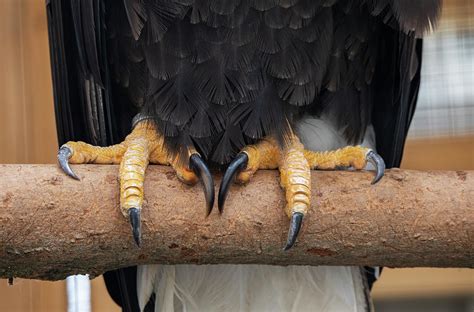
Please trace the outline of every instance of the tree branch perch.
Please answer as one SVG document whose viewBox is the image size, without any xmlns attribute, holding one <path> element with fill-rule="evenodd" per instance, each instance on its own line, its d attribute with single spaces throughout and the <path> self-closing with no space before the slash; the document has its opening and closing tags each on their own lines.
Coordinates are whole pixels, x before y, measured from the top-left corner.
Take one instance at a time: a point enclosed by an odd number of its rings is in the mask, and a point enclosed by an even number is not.
<svg viewBox="0 0 474 312">
<path fill-rule="evenodd" d="M 151 165 L 147 171 L 145 187 L 146 201 L 142 214 L 143 243 L 140 249 L 134 245 L 129 224 L 119 210 L 117 166 L 83 165 L 73 166 L 82 181 L 76 181 L 67 177 L 54 165 L 0 165 L 0 277 L 22 277 L 54 280 L 61 279 L 70 274 L 85 273 L 96 275 L 114 268 L 147 263 L 254 263 L 284 265 L 297 264 L 320 265 L 373 265 L 397 267 L 427 266 L 434 267 L 473 267 L 474 195 L 474 172 L 422 172 L 391 169 L 378 185 L 370 186 L 371 174 L 360 172 L 312 172 L 313 191 L 312 206 L 306 218 L 296 246 L 288 252 L 281 251 L 287 236 L 288 220 L 283 209 L 285 202 L 276 171 L 259 171 L 248 186 L 232 186 L 223 215 L 219 215 L 216 208 L 207 219 L 201 186 L 190 187 L 179 182 L 171 168 Z"/>
</svg>

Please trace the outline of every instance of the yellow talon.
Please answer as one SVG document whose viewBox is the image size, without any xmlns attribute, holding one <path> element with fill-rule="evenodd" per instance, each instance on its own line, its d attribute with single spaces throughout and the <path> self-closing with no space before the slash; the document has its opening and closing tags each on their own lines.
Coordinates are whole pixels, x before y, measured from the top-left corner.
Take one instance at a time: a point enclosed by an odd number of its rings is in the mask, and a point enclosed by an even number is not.
<svg viewBox="0 0 474 312">
<path fill-rule="evenodd" d="M 247 183 L 258 169 L 273 169 L 278 168 L 280 172 L 280 184 L 285 191 L 286 203 L 285 211 L 290 220 L 290 228 L 288 234 L 288 238 L 285 250 L 290 249 L 295 242 L 302 223 L 303 218 L 309 210 L 311 197 L 311 178 L 310 169 L 334 169 L 340 167 L 353 167 L 357 169 L 363 169 L 369 160 L 376 168 L 376 174 L 372 183 L 376 183 L 383 175 L 385 166 L 381 157 L 369 149 L 359 146 L 350 146 L 330 152 L 316 152 L 305 150 L 297 136 L 292 133 L 286 145 L 283 149 L 274 138 L 265 138 L 256 144 L 245 147 L 229 166 L 222 180 L 219 192 L 219 208 L 222 212 L 231 179 L 236 175 L 236 182 Z"/>
<path fill-rule="evenodd" d="M 310 181 L 310 171 L 308 163 L 303 153 L 304 149 L 298 138 L 294 135 L 290 138 L 290 142 L 286 148 L 282 150 L 276 140 L 272 138 L 266 138 L 254 145 L 250 145 L 245 147 L 242 152 L 248 155 L 248 162 L 246 168 L 244 168 L 236 175 L 236 182 L 241 183 L 247 183 L 258 169 L 274 169 L 279 168 L 280 172 L 280 184 L 286 191 L 287 207 L 286 212 L 290 219 L 294 212 L 300 212 L 304 214 L 308 211 L 311 186 Z"/>
<path fill-rule="evenodd" d="M 256 171 L 260 169 L 277 169 L 280 157 L 280 150 L 278 144 L 274 139 L 270 138 L 266 138 L 254 145 L 249 145 L 245 147 L 241 152 L 247 154 L 249 160 L 247 166 L 241 171 L 240 171 L 236 177 L 236 182 L 243 184 L 248 182 Z"/>
<path fill-rule="evenodd" d="M 360 146 L 349 146 L 333 151 L 317 152 L 305 150 L 304 153 L 305 157 L 310 165 L 311 169 L 335 169 L 339 167 L 353 167 L 356 169 L 362 169 L 366 167 L 367 161 L 366 157 L 370 149 Z"/>
<path fill-rule="evenodd" d="M 58 159 L 61 166 L 68 175 L 78 179 L 74 172 L 70 169 L 69 163 L 120 164 L 119 174 L 120 180 L 120 202 L 121 212 L 126 218 L 130 218 L 134 238 L 137 244 L 140 245 L 141 232 L 140 227 L 140 213 L 144 200 L 144 188 L 145 172 L 149 163 L 165 165 L 171 165 L 175 170 L 179 179 L 188 184 L 195 184 L 199 179 L 196 173 L 181 162 L 175 156 L 173 160 L 164 145 L 164 138 L 155 128 L 151 121 L 143 120 L 137 123 L 133 130 L 122 143 L 107 147 L 98 147 L 82 142 L 68 142 L 61 147 L 58 154 Z M 212 208 L 211 201 L 213 193 L 209 191 L 211 182 L 206 181 L 206 200 L 208 204 L 208 212 Z M 195 149 L 190 149 L 189 154 L 196 154 Z M 199 169 L 203 172 L 203 165 L 201 164 Z M 209 174 L 206 179 L 209 180 Z"/>
<path fill-rule="evenodd" d="M 219 192 L 219 210 L 222 212 L 230 181 L 237 171 L 236 182 L 243 183 L 248 182 L 255 172 L 259 169 L 274 169 L 279 168 L 280 172 L 280 185 L 285 189 L 287 204 L 285 210 L 287 215 L 290 219 L 290 228 L 288 234 L 288 238 L 285 250 L 291 248 L 295 242 L 302 223 L 303 218 L 310 206 L 311 187 L 310 174 L 310 168 L 304 154 L 304 150 L 303 146 L 297 137 L 292 134 L 286 147 L 282 149 L 276 140 L 272 138 L 267 138 L 262 140 L 256 144 L 245 147 L 229 166 L 223 178 Z"/>
<path fill-rule="evenodd" d="M 76 164 L 92 163 L 101 164 L 115 164 L 119 162 L 126 150 L 126 147 L 123 143 L 106 147 L 94 146 L 81 141 L 77 142 L 73 142 L 69 141 L 63 145 L 69 148 L 73 152 L 69 160 L 69 163 Z"/>
</svg>

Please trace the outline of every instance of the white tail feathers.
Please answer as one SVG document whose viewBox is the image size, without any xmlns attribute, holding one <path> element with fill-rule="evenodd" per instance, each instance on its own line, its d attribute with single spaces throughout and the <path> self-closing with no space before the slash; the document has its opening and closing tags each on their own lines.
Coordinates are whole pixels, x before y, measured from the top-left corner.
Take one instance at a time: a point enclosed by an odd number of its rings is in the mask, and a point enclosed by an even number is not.
<svg viewBox="0 0 474 312">
<path fill-rule="evenodd" d="M 153 293 L 155 293 L 155 311 L 169 312 L 174 311 L 184 311 L 188 312 L 201 311 L 301 311 L 328 311 L 342 312 L 346 311 L 357 312 L 370 310 L 370 304 L 367 300 L 365 279 L 359 267 L 331 267 L 289 266 L 285 267 L 264 265 L 147 265 L 138 267 L 137 282 L 139 303 L 142 310 L 145 306 Z"/>
</svg>

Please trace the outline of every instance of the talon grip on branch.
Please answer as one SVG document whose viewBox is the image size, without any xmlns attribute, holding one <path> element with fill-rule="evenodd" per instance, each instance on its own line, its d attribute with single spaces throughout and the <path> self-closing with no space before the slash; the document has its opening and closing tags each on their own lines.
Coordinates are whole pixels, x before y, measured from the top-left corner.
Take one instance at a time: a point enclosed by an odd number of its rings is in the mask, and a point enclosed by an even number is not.
<svg viewBox="0 0 474 312">
<path fill-rule="evenodd" d="M 205 197 L 206 205 L 206 212 L 208 216 L 211 212 L 214 204 L 215 195 L 213 178 L 209 169 L 205 163 L 202 159 L 199 154 L 195 153 L 190 156 L 189 163 L 190 167 L 199 178 L 202 183 Z"/>
<path fill-rule="evenodd" d="M 218 197 L 218 208 L 220 213 L 222 213 L 230 184 L 231 184 L 237 174 L 247 166 L 249 158 L 246 153 L 239 153 L 236 157 L 231 163 L 228 167 L 222 179 L 219 190 Z"/>
<path fill-rule="evenodd" d="M 140 247 L 141 241 L 141 224 L 140 209 L 136 208 L 131 208 L 128 210 L 129 214 L 130 223 L 132 228 L 132 232 L 134 240 L 138 247 Z"/>
<path fill-rule="evenodd" d="M 61 146 L 61 147 L 58 152 L 57 158 L 60 166 L 63 171 L 69 176 L 77 180 L 81 180 L 79 178 L 70 167 L 69 163 L 69 159 L 71 158 L 73 152 L 72 151 L 68 146 L 65 145 Z"/>
<path fill-rule="evenodd" d="M 303 213 L 297 212 L 292 215 L 291 221 L 290 219 L 290 224 L 286 246 L 284 247 L 284 251 L 288 251 L 289 249 L 293 247 L 294 243 L 295 243 L 301 227 L 303 218 L 304 217 Z"/>
<path fill-rule="evenodd" d="M 385 168 L 385 163 L 382 157 L 373 151 L 371 150 L 367 153 L 366 157 L 367 161 L 372 164 L 375 168 L 376 169 L 376 173 L 371 183 L 371 184 L 375 184 L 380 181 L 383 176 L 384 176 Z"/>
</svg>

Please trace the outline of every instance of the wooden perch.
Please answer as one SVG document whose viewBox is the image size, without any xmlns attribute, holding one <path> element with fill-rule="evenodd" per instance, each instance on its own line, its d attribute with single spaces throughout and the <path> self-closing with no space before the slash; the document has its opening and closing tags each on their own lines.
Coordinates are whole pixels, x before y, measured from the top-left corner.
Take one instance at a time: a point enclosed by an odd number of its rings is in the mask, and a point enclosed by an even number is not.
<svg viewBox="0 0 474 312">
<path fill-rule="evenodd" d="M 379 184 L 370 186 L 372 174 L 361 172 L 312 172 L 313 191 L 312 206 L 306 218 L 296 246 L 288 252 L 281 251 L 286 239 L 289 221 L 284 212 L 284 195 L 279 186 L 278 171 L 259 171 L 248 186 L 232 186 L 223 215 L 219 215 L 216 208 L 209 217 L 205 217 L 204 197 L 200 185 L 189 187 L 179 182 L 171 168 L 151 165 L 147 172 L 145 187 L 146 201 L 142 214 L 143 243 L 141 248 L 135 247 L 128 221 L 119 210 L 117 166 L 97 165 L 78 165 L 73 167 L 81 178 L 79 182 L 66 176 L 54 165 L 0 165 L 0 277 L 22 277 L 55 280 L 76 273 L 88 273 L 93 276 L 114 268 L 147 263 L 253 263 L 282 265 L 297 264 L 320 265 L 373 265 L 397 267 L 427 266 L 434 267 L 473 267 L 474 235 L 474 172 L 423 172 L 399 170 L 390 170 Z"/>
</svg>

